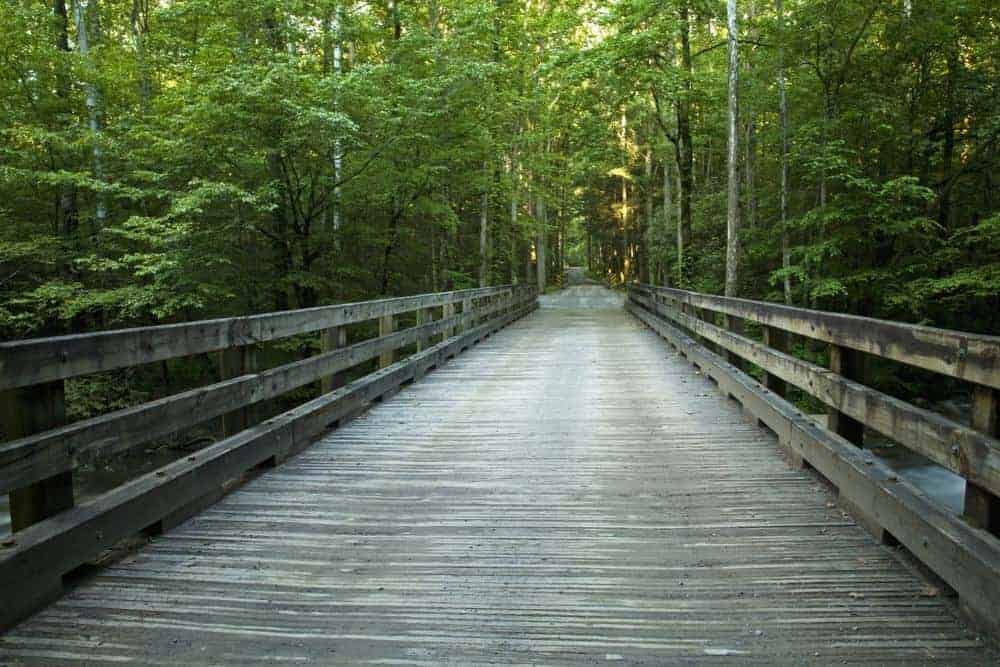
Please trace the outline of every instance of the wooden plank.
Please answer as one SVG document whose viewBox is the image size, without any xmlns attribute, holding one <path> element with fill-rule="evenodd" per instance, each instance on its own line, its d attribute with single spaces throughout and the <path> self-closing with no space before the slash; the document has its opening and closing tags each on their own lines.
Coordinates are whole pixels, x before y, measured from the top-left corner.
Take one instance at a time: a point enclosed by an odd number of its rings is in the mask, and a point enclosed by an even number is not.
<svg viewBox="0 0 1000 667">
<path fill-rule="evenodd" d="M 257 370 L 256 347 L 252 345 L 224 349 L 219 352 L 219 374 L 222 381 L 252 374 Z M 222 415 L 222 431 L 225 436 L 230 436 L 249 427 L 255 421 L 253 408 L 248 405 Z"/>
<path fill-rule="evenodd" d="M 474 312 L 472 298 L 467 298 L 462 301 L 462 313 L 470 313 Z M 470 323 L 464 326 L 468 326 L 467 327 L 472 325 L 471 321 Z"/>
<path fill-rule="evenodd" d="M 1000 388 L 1000 337 L 975 334 L 863 317 L 798 308 L 779 304 L 702 294 L 669 288 L 647 287 L 647 291 L 668 296 L 680 302 L 777 328 L 817 340 L 881 357 L 993 388 Z"/>
<path fill-rule="evenodd" d="M 443 319 L 448 320 L 455 316 L 455 307 L 454 303 L 448 303 L 443 305 Z M 446 339 L 455 335 L 456 331 L 455 327 L 450 327 L 443 332 L 442 336 L 443 336 L 442 340 Z"/>
<path fill-rule="evenodd" d="M 788 352 L 788 334 L 781 330 L 766 326 L 762 326 L 762 332 L 763 344 L 780 352 Z M 763 381 L 764 386 L 781 398 L 785 398 L 787 394 L 787 384 L 784 380 L 765 370 Z"/>
<path fill-rule="evenodd" d="M 418 326 L 430 323 L 434 321 L 434 309 L 430 308 L 424 308 L 416 311 L 417 319 L 416 321 Z M 425 337 L 417 341 L 417 351 L 420 352 L 427 348 L 429 341 L 429 337 Z"/>
<path fill-rule="evenodd" d="M 54 471 L 70 469 L 82 463 L 89 463 L 254 403 L 270 399 L 325 377 L 330 376 L 376 357 L 387 350 L 399 348 L 455 327 L 465 316 L 453 316 L 447 320 L 441 320 L 398 332 L 384 338 L 376 338 L 261 372 L 243 376 L 72 424 L 0 445 L 0 492 L 26 485 L 52 475 Z"/>
<path fill-rule="evenodd" d="M 241 317 L 219 319 L 0 343 L 0 390 L 25 386 L 99 372 L 273 340 L 445 304 L 458 302 L 475 295 L 510 293 L 511 285 L 335 305 Z"/>
<path fill-rule="evenodd" d="M 315 443 L 308 451 L 243 486 L 205 513 L 82 583 L 73 593 L 18 628 L 0 644 L 0 662 L 59 667 L 77 662 L 202 664 L 243 665 L 264 662 L 331 664 L 759 665 L 780 664 L 918 664 L 992 665 L 993 652 L 951 613 L 944 595 L 927 595 L 924 582 L 831 505 L 837 498 L 810 473 L 787 469 L 771 436 L 742 419 L 736 407 L 719 399 L 707 381 L 619 309 L 575 308 L 577 296 L 550 293 L 545 310 L 504 333 L 500 344 L 488 344 Z"/>
<path fill-rule="evenodd" d="M 33 386 L 0 392 L 0 406 L 3 422 L 3 429 L 7 438 L 14 439 L 25 437 L 60 426 L 66 422 L 64 387 L 63 380 Z M 74 498 L 71 472 L 50 471 L 46 475 L 23 486 L 11 486 L 9 492 L 11 527 L 15 533 L 73 506 Z"/>
<path fill-rule="evenodd" d="M 829 354 L 830 371 L 844 378 L 864 385 L 865 371 L 865 365 L 862 353 L 836 345 L 830 345 Z M 864 445 L 864 424 L 839 410 L 836 406 L 831 406 L 827 413 L 828 418 L 827 427 L 845 439 L 860 447 Z"/>
<path fill-rule="evenodd" d="M 89 502 L 63 512 L 57 520 L 42 522 L 24 530 L 0 552 L 0 628 L 9 626 L 32 611 L 35 606 L 23 603 L 38 586 L 90 560 L 122 539 L 154 525 L 164 517 L 210 494 L 221 485 L 269 459 L 281 459 L 310 445 L 316 435 L 357 411 L 359 405 L 394 390 L 428 368 L 440 365 L 473 342 L 531 312 L 538 305 L 530 302 L 513 313 L 492 319 L 486 324 L 431 348 L 208 447 L 198 453 L 131 481 Z"/>
<path fill-rule="evenodd" d="M 973 525 L 988 531 L 995 535 L 1000 535 L 1000 492 L 995 487 L 992 491 L 973 482 L 967 482 L 964 503 L 964 517 Z M 973 427 L 985 434 L 994 438 L 1000 437 L 1000 392 L 988 387 L 976 386 L 974 391 L 972 421 Z"/>
<path fill-rule="evenodd" d="M 655 313 L 691 330 L 723 347 L 735 349 L 741 356 L 770 373 L 794 385 L 832 407 L 973 482 L 988 489 L 1000 490 L 1000 441 L 979 431 L 832 373 L 825 369 L 678 312 L 667 306 L 660 306 Z M 642 296 L 632 300 L 646 308 Z"/>
<path fill-rule="evenodd" d="M 396 321 L 394 316 L 390 315 L 379 318 L 379 337 L 386 337 L 396 331 Z M 378 369 L 385 368 L 393 364 L 395 360 L 395 349 L 384 351 L 379 357 Z"/>
<path fill-rule="evenodd" d="M 1000 598 L 1000 541 L 983 531 L 974 529 L 930 500 L 917 488 L 897 475 L 893 470 L 856 446 L 817 424 L 785 401 L 768 392 L 757 382 L 647 310 L 630 303 L 627 308 L 642 321 L 670 339 L 718 382 L 721 390 L 738 396 L 755 395 L 755 401 L 744 400 L 744 405 L 760 410 L 758 417 L 784 420 L 790 431 L 792 445 L 815 468 L 835 485 L 851 507 L 862 508 L 864 521 L 875 521 L 880 530 L 886 530 L 960 594 L 962 603 L 987 631 L 1000 635 L 1000 608 L 994 602 Z"/>
<path fill-rule="evenodd" d="M 325 353 L 337 350 L 347 346 L 347 328 L 343 326 L 324 330 L 321 334 L 321 353 Z M 321 380 L 321 393 L 328 393 L 343 386 L 344 382 L 344 378 L 342 374 L 334 374 L 324 376 Z"/>
</svg>

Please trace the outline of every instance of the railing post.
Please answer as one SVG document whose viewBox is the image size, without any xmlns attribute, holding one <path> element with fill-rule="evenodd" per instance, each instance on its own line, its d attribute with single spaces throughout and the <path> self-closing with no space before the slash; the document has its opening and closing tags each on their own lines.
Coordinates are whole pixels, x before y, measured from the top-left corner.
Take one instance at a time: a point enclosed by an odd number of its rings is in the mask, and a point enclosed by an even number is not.
<svg viewBox="0 0 1000 667">
<path fill-rule="evenodd" d="M 55 428 L 66 423 L 64 384 L 62 380 L 10 390 L 1 393 L 3 427 L 8 439 L 12 440 Z M 72 471 L 65 471 L 23 488 L 14 490 L 9 493 L 11 523 L 13 532 L 17 532 L 71 507 L 74 503 L 72 477 Z"/>
<path fill-rule="evenodd" d="M 995 534 L 1000 534 L 1000 498 L 987 490 L 967 480 L 964 504 L 964 516 L 969 523 Z M 992 388 L 976 384 L 974 391 L 972 418 L 972 427 L 994 438 L 1000 437 L 1000 392 Z"/>
<path fill-rule="evenodd" d="M 463 332 L 470 330 L 474 327 L 474 322 L 467 316 L 471 315 L 472 310 L 473 310 L 471 297 L 463 300 L 462 313 L 465 324 L 462 329 Z"/>
<path fill-rule="evenodd" d="M 387 315 L 379 318 L 379 337 L 386 336 L 395 332 L 396 328 L 396 320 L 394 315 Z M 389 350 L 381 353 L 379 356 L 378 369 L 385 368 L 393 364 L 395 360 L 395 350 Z"/>
<path fill-rule="evenodd" d="M 864 358 L 863 353 L 830 343 L 829 350 L 831 371 L 838 374 L 847 379 L 859 382 L 864 382 Z M 864 424 L 833 408 L 828 408 L 828 428 L 847 440 L 861 448 L 864 443 Z"/>
<path fill-rule="evenodd" d="M 343 326 L 339 326 L 323 330 L 321 334 L 321 353 L 327 353 L 347 346 L 347 328 Z M 340 388 L 344 383 L 344 378 L 343 373 L 335 373 L 335 374 L 323 377 L 321 380 L 321 393 L 325 394 Z"/>
<path fill-rule="evenodd" d="M 742 335 L 744 328 L 742 319 L 727 315 L 723 315 L 723 328 L 736 335 Z M 743 358 L 725 348 L 724 352 L 727 362 L 739 369 L 745 370 Z"/>
<path fill-rule="evenodd" d="M 220 351 L 218 358 L 220 379 L 227 380 L 256 372 L 257 368 L 256 348 L 252 345 L 229 347 Z M 255 412 L 255 406 L 247 406 L 223 415 L 222 420 L 224 438 L 241 432 L 253 424 Z"/>
<path fill-rule="evenodd" d="M 780 352 L 787 352 L 788 348 L 788 337 L 785 331 L 764 325 L 762 328 L 763 334 L 763 344 Z M 783 380 L 765 371 L 763 378 L 763 383 L 765 387 L 781 398 L 785 398 L 787 394 L 787 383 Z"/>
<path fill-rule="evenodd" d="M 455 306 L 454 302 L 444 303 L 442 310 L 442 319 L 448 319 L 455 316 Z M 442 334 L 442 341 L 443 341 L 451 337 L 455 334 L 455 327 L 449 326 Z"/>
<path fill-rule="evenodd" d="M 421 308 L 416 311 L 416 322 L 417 326 L 428 324 L 434 321 L 433 310 L 432 308 Z M 429 337 L 421 337 L 417 342 L 416 348 L 417 352 L 421 352 L 428 347 Z"/>
</svg>

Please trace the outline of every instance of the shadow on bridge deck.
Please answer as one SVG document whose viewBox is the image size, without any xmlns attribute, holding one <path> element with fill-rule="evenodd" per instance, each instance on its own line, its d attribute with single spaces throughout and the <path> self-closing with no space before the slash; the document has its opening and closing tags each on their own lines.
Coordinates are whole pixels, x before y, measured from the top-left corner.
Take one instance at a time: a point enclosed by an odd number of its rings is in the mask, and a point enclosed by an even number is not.
<svg viewBox="0 0 1000 667">
<path fill-rule="evenodd" d="M 931 662 L 995 664 L 996 656 L 958 621 L 945 600 L 839 510 L 832 495 L 812 474 L 788 468 L 772 435 L 756 426 L 658 338 L 621 309 L 621 297 L 601 288 L 579 286 L 542 298 L 543 307 L 238 491 L 207 511 L 87 580 L 52 606 L 14 629 L 0 642 L 0 662 L 194 664 L 289 662 L 487 663 L 676 662 L 786 663 Z"/>
</svg>

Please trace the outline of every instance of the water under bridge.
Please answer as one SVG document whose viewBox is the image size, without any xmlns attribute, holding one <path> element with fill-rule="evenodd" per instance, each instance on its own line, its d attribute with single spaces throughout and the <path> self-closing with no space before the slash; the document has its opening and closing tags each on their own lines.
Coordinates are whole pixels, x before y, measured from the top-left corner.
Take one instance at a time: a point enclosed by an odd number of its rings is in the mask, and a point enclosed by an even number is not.
<svg viewBox="0 0 1000 667">
<path fill-rule="evenodd" d="M 1 344 L 1 371 L 18 438 L 0 446 L 0 483 L 10 492 L 14 530 L 0 547 L 0 664 L 251 664 L 283 662 L 412 664 L 749 663 L 908 663 L 996 664 L 995 633 L 1000 586 L 1000 541 L 996 534 L 996 424 L 982 421 L 1000 382 L 997 339 L 847 317 L 645 286 L 621 294 L 589 284 L 540 297 L 525 287 L 492 288 L 242 318 Z M 221 349 L 221 382 L 84 422 L 61 424 L 62 382 L 80 375 Z M 191 424 L 225 415 L 228 437 L 90 499 L 74 498 L 72 470 Z M 916 366 L 973 384 L 977 410 L 967 425 L 881 394 L 851 377 L 855 354 L 899 357 Z M 866 431 L 883 433 L 967 483 L 964 508 L 951 509 L 858 443 Z M 323 336 L 321 354 L 271 370 L 254 367 L 253 346 L 304 331 Z M 320 397 L 263 422 L 253 419 L 251 406 L 309 382 L 323 382 Z M 808 336 L 832 347 L 827 369 L 789 353 L 789 336 Z M 785 399 L 792 383 L 832 406 L 828 420 L 818 420 Z M 346 337 L 347 326 L 378 320 L 378 334 L 356 342 Z M 341 374 L 366 361 L 377 367 L 354 379 Z M 941 352 L 954 342 L 962 355 Z"/>
</svg>

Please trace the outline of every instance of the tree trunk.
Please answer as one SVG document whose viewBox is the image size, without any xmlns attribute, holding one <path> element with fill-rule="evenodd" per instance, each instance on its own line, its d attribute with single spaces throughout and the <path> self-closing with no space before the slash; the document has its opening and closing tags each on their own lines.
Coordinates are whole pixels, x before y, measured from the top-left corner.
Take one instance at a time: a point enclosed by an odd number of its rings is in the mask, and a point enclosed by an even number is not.
<svg viewBox="0 0 1000 667">
<path fill-rule="evenodd" d="M 509 260 L 510 280 L 511 284 L 517 283 L 518 263 L 518 255 L 517 251 L 518 243 L 518 194 L 517 171 L 514 159 L 511 155 L 507 160 L 507 170 L 510 178 L 511 186 L 511 191 L 509 208 L 510 224 L 510 251 Z"/>
<path fill-rule="evenodd" d="M 103 183 L 103 153 L 100 141 L 102 129 L 100 110 L 100 94 L 94 83 L 85 83 L 86 103 L 93 146 L 92 151 L 94 179 Z M 90 26 L 92 35 L 88 33 L 88 11 L 93 18 L 98 12 L 97 0 L 77 0 L 73 3 L 75 20 L 77 31 L 77 50 L 85 61 L 89 56 L 91 36 L 97 42 L 100 33 L 99 24 L 95 19 Z M 95 225 L 99 230 L 104 226 L 107 216 L 107 205 L 105 192 L 98 190 L 96 194 Z"/>
<path fill-rule="evenodd" d="M 545 198 L 542 194 L 536 195 L 536 213 L 538 221 L 538 229 L 536 245 L 536 274 L 539 293 L 544 293 L 547 283 L 546 249 L 547 239 L 547 211 Z"/>
<path fill-rule="evenodd" d="M 739 137 L 739 72 L 736 0 L 728 0 L 727 5 L 729 56 L 728 116 L 728 188 L 726 269 L 725 294 L 730 297 L 738 295 L 740 245 L 740 226 Z"/>
<path fill-rule="evenodd" d="M 647 132 L 648 140 L 645 156 L 645 178 L 646 234 L 645 252 L 647 261 L 646 273 L 644 282 L 655 283 L 657 270 L 656 263 L 658 259 L 657 244 L 652 241 L 660 237 L 656 230 L 654 214 L 654 207 L 653 158 L 651 141 L 652 135 L 652 128 Z"/>
<path fill-rule="evenodd" d="M 663 161 L 663 237 L 666 241 L 671 225 L 673 210 L 673 198 L 671 174 L 671 158 L 667 157 Z M 669 286 L 669 273 L 664 265 L 662 269 L 660 278 L 664 286 Z"/>
<path fill-rule="evenodd" d="M 486 185 L 481 198 L 479 251 L 480 255 L 479 282 L 480 287 L 485 287 L 489 285 L 490 281 L 489 277 L 490 259 L 489 236 L 489 185 L 490 179 L 488 162 L 484 162 L 483 168 L 487 175 Z"/>
<path fill-rule="evenodd" d="M 690 21 L 688 0 L 682 0 L 680 7 L 680 26 L 682 81 L 682 91 L 676 102 L 677 122 L 677 157 L 680 187 L 679 191 L 678 250 L 678 286 L 685 287 L 689 284 L 690 270 L 686 256 L 689 252 L 692 224 L 692 214 L 691 207 L 693 184 L 693 149 L 690 119 L 691 97 L 692 58 L 690 44 Z"/>
<path fill-rule="evenodd" d="M 789 273 L 791 263 L 790 256 L 790 243 L 788 226 L 790 165 L 789 164 L 789 119 L 786 83 L 784 40 L 784 19 L 783 0 L 776 0 L 776 10 L 780 24 L 778 57 L 779 61 L 779 73 L 778 78 L 781 155 L 780 229 L 781 235 L 782 268 L 784 269 L 783 287 L 784 297 L 786 304 L 792 305 L 791 281 Z"/>
<path fill-rule="evenodd" d="M 58 206 L 58 226 L 64 235 L 69 236 L 75 234 L 79 223 L 76 189 L 72 184 L 65 184 L 60 187 Z M 65 52 L 70 52 L 68 37 L 68 17 L 65 0 L 54 0 L 53 11 L 57 33 L 56 45 L 59 50 Z M 60 75 L 57 86 L 57 95 L 63 103 L 67 102 L 69 97 L 69 83 L 66 77 Z"/>
</svg>

